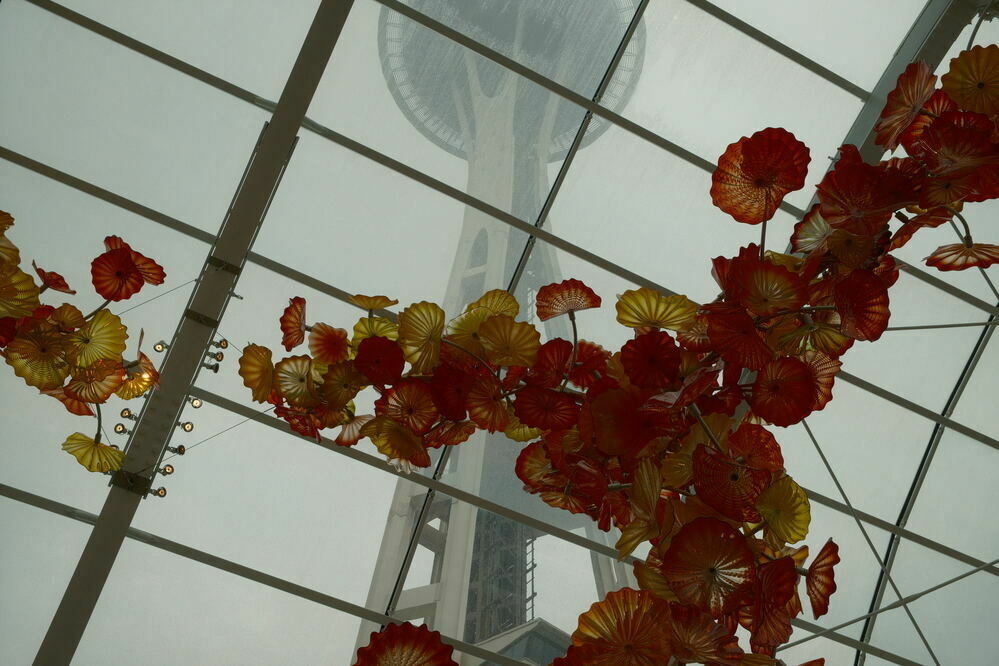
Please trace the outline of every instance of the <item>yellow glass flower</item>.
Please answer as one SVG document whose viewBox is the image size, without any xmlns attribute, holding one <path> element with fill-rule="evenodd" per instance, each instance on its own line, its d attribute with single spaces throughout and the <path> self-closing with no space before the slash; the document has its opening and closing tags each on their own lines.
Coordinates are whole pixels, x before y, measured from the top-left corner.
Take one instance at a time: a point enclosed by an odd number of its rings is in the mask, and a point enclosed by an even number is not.
<svg viewBox="0 0 999 666">
<path fill-rule="evenodd" d="M 256 344 L 248 344 L 244 349 L 239 361 L 239 374 L 243 379 L 244 385 L 251 389 L 253 401 L 262 403 L 266 401 L 273 388 L 275 370 L 270 349 Z"/>
<path fill-rule="evenodd" d="M 470 312 L 480 309 L 484 309 L 488 311 L 492 314 L 504 314 L 515 318 L 519 312 L 519 305 L 515 298 L 505 290 L 499 289 L 495 289 L 485 293 L 478 299 L 467 306 L 464 312 Z"/>
<path fill-rule="evenodd" d="M 684 331 L 694 323 L 698 305 L 683 295 L 675 295 L 665 296 L 656 291 L 646 287 L 642 287 L 636 290 L 629 290 L 620 295 L 616 304 L 617 321 L 623 325 L 633 328 L 664 328 L 676 331 Z"/>
<path fill-rule="evenodd" d="M 430 463 L 429 455 L 420 437 L 401 424 L 386 416 L 376 416 L 361 427 L 361 435 L 370 438 L 378 450 L 390 460 L 403 460 L 419 467 L 427 467 Z"/>
<path fill-rule="evenodd" d="M 366 295 L 357 294 L 348 298 L 349 302 L 365 310 L 369 311 L 383 309 L 398 304 L 398 300 L 391 299 L 383 295 L 368 296 Z"/>
<path fill-rule="evenodd" d="M 124 453 L 120 450 L 98 442 L 82 433 L 77 432 L 69 436 L 62 445 L 62 449 L 75 457 L 81 465 L 92 472 L 105 472 L 119 470 L 124 459 Z"/>
<path fill-rule="evenodd" d="M 356 369 L 352 361 L 344 361 L 330 366 L 324 376 L 319 391 L 323 399 L 334 409 L 342 409 L 368 384 L 364 375 Z"/>
<path fill-rule="evenodd" d="M 69 367 L 64 358 L 63 336 L 50 324 L 36 320 L 34 324 L 17 335 L 7 346 L 4 354 L 7 364 L 12 367 L 16 375 L 24 379 L 27 384 L 42 390 L 58 388 L 69 374 Z"/>
<path fill-rule="evenodd" d="M 0 317 L 23 317 L 30 316 L 39 303 L 39 288 L 34 282 L 30 275 L 20 270 L 16 263 L 1 263 L 0 268 Z"/>
<path fill-rule="evenodd" d="M 128 400 L 142 395 L 159 383 L 159 374 L 149 357 L 139 351 L 139 357 L 136 361 L 125 364 L 126 380 L 115 393 L 118 397 Z"/>
<path fill-rule="evenodd" d="M 353 328 L 353 336 L 351 340 L 351 347 L 355 353 L 360 342 L 369 337 L 383 337 L 393 340 L 398 340 L 398 325 L 394 322 L 386 318 L 374 316 L 376 317 L 364 317 L 360 318 Z"/>
<path fill-rule="evenodd" d="M 433 303 L 423 301 L 409 306 L 400 313 L 398 321 L 398 340 L 406 360 L 411 364 L 415 374 L 429 374 L 439 364 L 441 343 L 445 322 L 445 312 L 441 307 Z"/>
<path fill-rule="evenodd" d="M 810 505 L 805 491 L 789 476 L 785 476 L 774 483 L 762 493 L 756 502 L 756 506 L 772 534 L 785 543 L 793 543 L 803 540 L 807 535 L 810 522 Z"/>
<path fill-rule="evenodd" d="M 106 309 L 101 309 L 82 327 L 66 336 L 66 355 L 68 360 L 75 365 L 86 368 L 100 358 L 121 361 L 126 345 L 127 329 L 122 323 L 120 318 Z"/>
<path fill-rule="evenodd" d="M 86 323 L 82 312 L 72 304 L 64 303 L 53 311 L 47 319 L 63 331 L 71 331 L 83 327 Z"/>
<path fill-rule="evenodd" d="M 312 359 L 304 355 L 285 357 L 275 365 L 275 372 L 274 376 L 275 386 L 284 398 L 291 404 L 297 406 L 308 406 L 318 402 L 313 374 Z"/>
<path fill-rule="evenodd" d="M 509 421 L 504 431 L 507 438 L 517 442 L 527 442 L 539 438 L 542 433 L 541 429 L 527 426 L 518 419 L 511 409 L 508 408 L 509 413 Z"/>
<path fill-rule="evenodd" d="M 540 335 L 533 325 L 525 322 L 517 322 L 510 316 L 503 313 L 492 316 L 482 323 L 478 330 L 478 336 L 488 360 L 494 364 L 502 366 L 532 366 L 535 362 L 540 344 Z"/>
<path fill-rule="evenodd" d="M 20 264 L 20 256 L 18 247 L 4 235 L 0 232 L 0 265 L 6 264 L 16 266 Z"/>
<path fill-rule="evenodd" d="M 87 367 L 78 367 L 73 369 L 72 376 L 65 388 L 66 396 L 88 403 L 103 403 L 122 386 L 125 379 L 125 372 L 120 362 L 110 359 L 99 359 Z"/>
</svg>

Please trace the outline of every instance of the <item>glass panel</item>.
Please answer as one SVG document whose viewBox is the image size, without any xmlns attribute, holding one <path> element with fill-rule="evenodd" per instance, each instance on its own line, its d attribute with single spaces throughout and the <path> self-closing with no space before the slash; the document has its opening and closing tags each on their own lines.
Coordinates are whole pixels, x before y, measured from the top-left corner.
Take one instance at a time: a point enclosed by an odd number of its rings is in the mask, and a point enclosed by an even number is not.
<svg viewBox="0 0 999 666">
<path fill-rule="evenodd" d="M 860 109 L 862 101 L 682 0 L 651 2 L 644 18 L 650 35 L 642 75 L 624 114 L 713 163 L 729 143 L 767 127 L 785 127 L 810 148 L 812 159 L 807 184 L 818 183 Z M 787 197 L 789 202 L 803 208 L 815 192 L 808 187 Z"/>
<path fill-rule="evenodd" d="M 42 302 L 56 306 L 69 301 L 86 314 L 100 305 L 102 300 L 92 289 L 90 262 L 104 251 L 104 236 L 118 233 L 137 250 L 157 260 L 166 270 L 166 281 L 160 286 L 147 285 L 128 301 L 111 304 L 110 311 L 121 315 L 129 334 L 124 358 L 134 360 L 141 332 L 146 333 L 142 349 L 158 367 L 162 358 L 151 349 L 156 340 L 171 338 L 209 246 L 0 159 L 0 207 L 15 216 L 15 224 L 6 234 L 20 249 L 21 267 L 34 277 L 30 262 L 37 259 L 42 268 L 61 273 L 78 293 L 74 296 L 51 291 L 42 294 Z M 107 494 L 107 478 L 88 472 L 59 447 L 69 434 L 78 431 L 93 436 L 96 430 L 96 419 L 71 415 L 53 399 L 41 396 L 4 364 L 0 373 L 0 390 L 5 397 L 5 431 L 0 443 L 4 458 L 0 476 L 4 483 L 97 513 Z M 113 396 L 103 407 L 105 442 L 124 444 L 112 431 L 114 419 L 125 405 L 137 413 L 142 399 L 125 402 Z"/>
<path fill-rule="evenodd" d="M 989 397 L 999 395 L 999 373 L 994 370 L 999 367 L 999 336 L 993 333 L 982 355 L 954 412 L 954 418 L 960 422 L 995 437 L 999 434 L 994 403 Z"/>
<path fill-rule="evenodd" d="M 913 601 L 909 606 L 937 657 L 944 664 L 988 664 L 994 662 L 994 649 L 987 637 L 994 631 L 996 615 L 999 611 L 999 578 L 985 573 L 977 573 Z M 892 574 L 904 594 L 913 594 L 968 571 L 970 567 L 913 544 L 903 542 Z M 902 608 L 879 614 L 872 638 L 875 644 L 922 663 L 930 663 L 930 658 Z M 895 599 L 886 597 L 885 604 Z"/>
<path fill-rule="evenodd" d="M 385 25 L 381 5 L 371 0 L 356 1 L 309 111 L 309 117 L 522 219 L 534 221 L 548 192 L 547 163 L 560 164 L 579 127 L 584 110 L 432 31 L 392 13 L 396 20 Z"/>
<path fill-rule="evenodd" d="M 942 329 L 888 331 L 875 343 L 857 341 L 843 356 L 843 371 L 849 372 L 937 412 L 941 412 L 955 386 L 981 332 L 979 327 Z M 891 315 L 889 326 L 912 326 L 985 321 L 982 311 L 902 271 L 898 281 L 889 291 Z"/>
<path fill-rule="evenodd" d="M 171 477 L 158 477 L 155 483 L 169 489 L 165 500 L 146 501 L 133 522 L 139 528 L 355 603 L 364 604 L 381 538 L 379 531 L 370 529 L 370 518 L 388 513 L 394 477 L 311 444 L 306 440 L 239 417 L 207 403 L 198 410 L 188 408 L 181 417 L 196 424 L 193 433 L 178 432 L 171 443 L 188 446 L 186 455 L 165 457 L 177 470 Z"/>
<path fill-rule="evenodd" d="M 896 520 L 932 431 L 932 423 L 926 419 L 842 381 L 837 381 L 833 389 L 834 398 L 824 409 L 809 416 L 807 421 L 855 508 L 892 522 Z M 800 484 L 838 501 L 842 499 L 803 427 L 796 425 L 785 429 L 775 428 L 774 432 L 782 447 L 786 467 Z"/>
<path fill-rule="evenodd" d="M 633 271 L 700 302 L 709 302 L 718 294 L 718 286 L 711 277 L 711 258 L 721 254 L 734 255 L 740 246 L 759 241 L 760 228 L 736 222 L 712 205 L 710 195 L 710 174 L 623 130 L 611 128 L 591 146 L 580 152 L 567 176 L 545 229 Z M 783 249 L 794 221 L 789 215 L 779 212 L 769 229 L 770 245 Z"/>
<path fill-rule="evenodd" d="M 797 664 L 821 657 L 826 658 L 826 664 L 851 664 L 855 655 L 855 649 L 824 637 L 819 637 L 801 645 L 777 652 L 777 656 L 789 664 Z M 811 635 L 810 632 L 795 628 L 792 634 L 791 641 L 796 641 Z"/>
<path fill-rule="evenodd" d="M 73 0 L 63 4 L 106 25 L 255 93 L 275 100 L 279 97 L 318 6 L 318 0 L 303 0 L 278 5 L 264 0 L 241 1 L 237 3 L 205 3 L 198 0 L 182 0 L 164 4 L 153 0 Z"/>
<path fill-rule="evenodd" d="M 302 136 L 255 246 L 258 252 L 351 293 L 386 294 L 404 304 L 424 300 L 441 303 L 448 312 L 455 312 L 490 288 L 505 287 L 526 242 L 526 235 L 488 216 L 308 132 Z M 477 235 L 483 229 L 489 238 L 487 267 L 473 266 L 480 261 L 471 251 Z M 281 294 L 281 300 L 295 294 Z"/>
<path fill-rule="evenodd" d="M 738 0 L 712 0 L 714 4 L 855 83 L 869 90 L 874 87 L 901 41 L 924 5 L 922 1 L 904 0 L 888 0 L 872 3 L 861 0 L 849 0 L 832 4 L 804 4 L 790 0 L 779 0 L 762 3 L 745 3 Z M 850 48 L 845 48 L 841 37 L 850 34 Z"/>
<path fill-rule="evenodd" d="M 3 646 L 4 662 L 14 664 L 30 664 L 48 628 L 90 533 L 90 526 L 4 497 L 0 502 L 0 529 L 4 544 L 0 551 L 3 593 L 0 597 L 0 642 Z"/>
<path fill-rule="evenodd" d="M 126 539 L 77 651 L 74 664 L 107 663 L 111 654 L 116 663 L 194 664 L 199 663 L 239 664 L 350 664 L 359 622 L 357 618 L 141 543 Z"/>
<path fill-rule="evenodd" d="M 506 0 L 404 0 L 407 5 L 559 83 L 587 97 L 592 97 L 624 35 L 639 3 L 635 0 L 614 0 L 610 2 L 580 4 L 566 1 L 532 0 L 527 2 Z M 639 67 L 645 41 L 640 41 L 627 51 L 624 58 L 630 73 L 635 58 Z M 616 99 L 616 89 L 624 83 L 619 76 L 607 91 L 611 99 Z M 396 20 L 393 15 L 382 20 Z"/>
<path fill-rule="evenodd" d="M 0 80 L 5 81 L 5 103 L 0 108 L 0 144 L 213 233 L 220 224 L 267 115 L 263 111 L 217 91 L 27 3 L 6 1 L 0 8 Z"/>
<path fill-rule="evenodd" d="M 908 527 L 916 532 L 986 561 L 994 559 L 999 551 L 999 526 L 995 519 L 995 481 L 999 472 L 999 452 L 948 429 L 943 435 L 927 477 L 919 493 Z"/>
</svg>

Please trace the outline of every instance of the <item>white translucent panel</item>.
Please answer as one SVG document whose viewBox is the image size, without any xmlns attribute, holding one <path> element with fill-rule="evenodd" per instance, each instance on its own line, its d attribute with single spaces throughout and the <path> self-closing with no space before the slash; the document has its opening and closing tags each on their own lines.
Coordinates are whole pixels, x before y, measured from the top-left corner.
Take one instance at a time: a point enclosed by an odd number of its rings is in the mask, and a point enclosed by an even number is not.
<svg viewBox="0 0 999 666">
<path fill-rule="evenodd" d="M 405 4 L 480 43 L 587 97 L 593 95 L 624 35 L 638 5 L 638 0 L 618 0 L 596 3 L 575 3 L 570 0 L 499 0 L 405 0 Z M 644 42 L 639 41 L 638 47 L 625 53 L 625 64 L 629 65 L 629 59 L 638 59 L 639 68 Z M 609 92 L 613 94 L 618 86 L 616 81 L 611 84 Z"/>
<path fill-rule="evenodd" d="M 576 629 L 579 615 L 587 611 L 592 603 L 599 600 L 599 592 L 593 573 L 593 557 L 607 566 L 626 567 L 629 571 L 632 566 L 615 563 L 611 558 L 593 554 L 550 535 L 544 535 L 535 540 L 535 560 L 538 568 L 534 571 L 535 589 L 538 595 L 535 602 L 534 615 L 544 619 L 570 634 Z M 576 529 L 581 534 L 585 531 Z"/>
<path fill-rule="evenodd" d="M 553 208 L 547 230 L 634 272 L 700 302 L 708 302 L 718 295 L 718 286 L 711 277 L 711 259 L 718 255 L 734 256 L 740 247 L 760 239 L 761 227 L 739 223 L 712 205 L 710 195 L 710 174 L 622 130 L 612 128 L 591 146 L 578 154 Z M 769 224 L 767 245 L 784 250 L 794 219 L 780 211 Z"/>
<path fill-rule="evenodd" d="M 942 411 L 959 378 L 981 332 L 979 327 L 886 331 L 879 340 L 872 342 L 857 341 L 841 358 L 843 371 L 851 373 L 936 412 Z M 978 309 L 902 271 L 897 282 L 889 290 L 891 316 L 888 326 L 914 326 L 984 321 L 983 313 Z"/>
<path fill-rule="evenodd" d="M 727 145 L 766 127 L 784 127 L 810 148 L 812 160 L 805 189 L 787 197 L 790 202 L 803 208 L 812 196 L 811 186 L 818 182 L 829 165 L 829 158 L 842 142 L 861 107 L 861 100 L 682 0 L 666 0 L 650 3 L 645 15 L 649 36 L 642 74 L 624 115 L 713 163 Z M 625 188 L 633 192 L 638 189 L 631 183 Z M 626 180 L 615 179 L 619 185 Z"/>
<path fill-rule="evenodd" d="M 175 467 L 174 475 L 157 477 L 155 484 L 167 487 L 168 497 L 145 502 L 133 521 L 136 527 L 361 605 L 365 601 L 381 534 L 370 526 L 388 512 L 395 477 L 323 449 L 306 440 L 246 419 L 206 403 L 198 410 L 187 408 L 181 419 L 194 422 L 193 432 L 176 432 L 171 444 L 188 446 L 185 456 L 168 456 L 164 459 Z"/>
<path fill-rule="evenodd" d="M 0 602 L 0 642 L 4 663 L 25 664 L 31 663 L 52 619 L 90 533 L 91 526 L 2 497 L 0 501 L 0 531 L 3 535 L 3 546 L 0 550 L 0 566 L 2 570 Z"/>
<path fill-rule="evenodd" d="M 533 222 L 548 192 L 547 166 L 550 161 L 560 163 L 583 118 L 584 110 L 436 33 L 404 18 L 404 27 L 390 34 L 392 46 L 380 45 L 379 17 L 382 6 L 372 0 L 356 1 L 309 110 L 310 118 L 503 210 Z"/>
<path fill-rule="evenodd" d="M 918 494 L 914 510 L 907 527 L 916 532 L 983 560 L 991 560 L 999 554 L 999 526 L 995 519 L 995 481 L 999 472 L 999 451 L 951 431 L 945 431 L 929 469 L 929 473 Z"/>
<path fill-rule="evenodd" d="M 35 259 L 42 268 L 61 273 L 78 292 L 75 296 L 47 290 L 41 297 L 41 303 L 57 306 L 67 301 L 87 314 L 103 303 L 91 284 L 90 261 L 103 252 L 105 235 L 120 235 L 136 249 L 158 261 L 167 272 L 164 285 L 145 285 L 132 299 L 109 305 L 110 312 L 120 314 L 129 331 L 125 358 L 134 360 L 141 332 L 145 331 L 143 350 L 158 366 L 161 358 L 151 350 L 155 340 L 171 338 L 209 246 L 4 161 L 0 160 L 0 207 L 14 215 L 15 224 L 5 235 L 20 248 L 21 268 L 34 277 L 30 262 Z M 6 399 L 5 435 L 0 440 L 5 463 L 0 468 L 0 481 L 93 512 L 99 511 L 107 492 L 107 477 L 86 471 L 74 458 L 59 448 L 68 435 L 78 431 L 93 436 L 96 432 L 95 418 L 71 415 L 54 399 L 41 395 L 15 375 L 9 365 L 0 365 L 0 390 Z M 137 412 L 142 398 L 126 402 L 113 396 L 103 407 L 105 442 L 122 443 L 111 431 L 119 410 L 126 406 Z"/>
<path fill-rule="evenodd" d="M 983 353 L 953 414 L 953 418 L 966 425 L 994 437 L 999 436 L 999 419 L 996 414 L 992 397 L 999 394 L 999 337 L 993 333 Z"/>
<path fill-rule="evenodd" d="M 748 3 L 737 0 L 711 0 L 714 4 L 854 83 L 869 90 L 875 85 L 925 3 L 921 0 L 886 0 L 873 3 L 865 0 L 854 0 L 825 4 L 802 3 L 788 0 Z M 849 35 L 849 44 L 844 42 L 844 35 Z"/>
<path fill-rule="evenodd" d="M 526 235 L 484 214 L 308 132 L 302 136 L 255 245 L 255 251 L 351 293 L 382 294 L 399 299 L 402 305 L 424 300 L 442 303 L 450 313 L 492 288 L 505 287 L 526 242 Z M 486 239 L 481 266 L 468 267 L 478 261 L 475 241 L 481 233 Z M 455 265 L 461 250 L 461 269 Z"/>
<path fill-rule="evenodd" d="M 995 651 L 989 636 L 995 631 L 995 618 L 999 611 L 999 578 L 981 571 L 911 602 L 909 607 L 941 663 L 986 666 L 995 663 Z M 915 594 L 968 571 L 972 568 L 911 543 L 903 543 L 892 571 L 894 578 L 904 594 Z M 931 663 L 904 610 L 900 608 L 879 614 L 872 637 L 872 643 L 921 663 Z M 895 600 L 886 595 L 883 606 Z"/>
<path fill-rule="evenodd" d="M 257 94 L 275 100 L 279 97 L 318 6 L 318 0 L 305 0 L 276 4 L 263 0 L 230 0 L 206 3 L 198 0 L 185 0 L 163 3 L 152 0 L 68 0 L 64 5 L 127 35 Z"/>
<path fill-rule="evenodd" d="M 309 665 L 350 663 L 359 619 L 327 607 L 159 549 L 126 538 L 76 653 L 73 664 L 106 664 L 113 666 L 152 662 L 166 666 L 203 663 L 263 665 L 285 663 Z"/>
<path fill-rule="evenodd" d="M 800 645 L 785 650 L 781 650 L 777 653 L 777 657 L 783 660 L 788 664 L 800 664 L 816 658 L 824 657 L 828 665 L 839 664 L 851 664 L 855 654 L 855 649 L 825 637 L 818 637 Z M 810 636 L 810 632 L 795 628 L 789 642 L 797 641 Z"/>
<path fill-rule="evenodd" d="M 852 517 L 813 502 L 811 506 L 811 521 L 807 538 L 803 543 L 809 546 L 810 556 L 814 557 L 830 537 L 838 546 L 841 561 L 834 569 L 837 589 L 830 599 L 829 612 L 816 620 L 813 613 L 803 580 L 798 587 L 804 610 L 801 618 L 827 628 L 832 627 L 868 611 L 879 571 L 879 566 L 864 537 Z M 865 528 L 879 554 L 883 554 L 889 543 L 889 532 L 864 524 Z M 859 637 L 862 625 L 851 625 L 837 630 L 840 634 L 855 638 Z M 794 470 L 789 466 L 789 472 L 794 476 Z M 808 559 L 806 566 L 812 562 Z"/>
<path fill-rule="evenodd" d="M 807 417 L 807 422 L 855 508 L 893 522 L 897 519 L 932 430 L 932 422 L 843 381 L 837 381 L 833 389 L 834 399 L 822 410 Z M 772 428 L 781 445 L 787 470 L 802 485 L 840 502 L 842 498 L 801 424 L 785 428 Z"/>
<path fill-rule="evenodd" d="M 14 1 L 0 5 L 0 73 L 6 102 L 0 108 L 0 143 L 6 147 L 203 229 L 214 231 L 219 227 L 267 114 L 23 1 Z"/>
</svg>

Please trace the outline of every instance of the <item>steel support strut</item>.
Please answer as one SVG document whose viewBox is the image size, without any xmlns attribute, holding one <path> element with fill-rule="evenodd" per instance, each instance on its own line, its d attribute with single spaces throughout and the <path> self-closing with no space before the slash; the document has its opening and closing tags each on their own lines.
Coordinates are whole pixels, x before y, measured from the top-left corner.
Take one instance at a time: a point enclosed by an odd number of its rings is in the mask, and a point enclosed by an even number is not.
<svg viewBox="0 0 999 666">
<path fill-rule="evenodd" d="M 122 470 L 132 478 L 152 479 L 159 459 L 174 430 L 185 399 L 193 383 L 260 226 L 268 204 L 280 178 L 302 122 L 351 7 L 352 0 L 322 0 L 271 119 L 258 144 L 258 148 L 204 266 L 185 313 L 178 326 L 161 369 L 161 384 L 146 401 L 128 448 Z M 143 495 L 118 485 L 113 485 L 34 661 L 47 666 L 70 664 Z"/>
</svg>

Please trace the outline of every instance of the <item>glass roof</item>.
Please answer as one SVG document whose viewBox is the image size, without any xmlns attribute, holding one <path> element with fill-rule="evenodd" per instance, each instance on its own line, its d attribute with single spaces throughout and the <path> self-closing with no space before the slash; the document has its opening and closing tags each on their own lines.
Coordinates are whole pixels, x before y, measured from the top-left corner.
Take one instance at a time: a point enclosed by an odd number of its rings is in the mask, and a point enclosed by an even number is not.
<svg viewBox="0 0 999 666">
<path fill-rule="evenodd" d="M 606 299 L 639 285 L 660 286 L 704 303 L 717 294 L 709 260 L 757 240 L 758 228 L 734 224 L 710 204 L 710 169 L 727 144 L 766 126 L 787 127 L 812 150 L 808 185 L 818 181 L 864 108 L 881 105 L 893 58 L 946 3 L 905 0 L 808 4 L 691 0 L 617 0 L 605 3 L 417 0 L 355 0 L 313 98 L 304 125 L 217 331 L 232 344 L 218 374 L 201 371 L 189 390 L 206 404 L 182 413 L 196 428 L 172 438 L 189 452 L 171 459 L 177 474 L 156 479 L 169 496 L 142 502 L 81 641 L 74 663 L 131 664 L 155 654 L 155 663 L 348 663 L 382 616 L 425 621 L 458 643 L 462 663 L 521 663 L 516 641 L 529 630 L 542 651 L 562 649 L 580 614 L 608 591 L 635 583 L 630 563 L 615 560 L 615 536 L 524 493 L 511 468 L 522 444 L 480 434 L 423 474 L 399 475 L 366 441 L 351 449 L 301 438 L 249 397 L 236 372 L 237 351 L 249 342 L 279 347 L 278 315 L 290 296 L 303 296 L 321 320 L 347 327 L 359 314 L 344 298 L 358 292 L 445 303 L 448 310 L 489 288 L 510 288 L 525 304 L 544 283 L 579 277 Z M 167 267 L 167 283 L 111 310 L 128 313 L 129 352 L 172 337 L 263 129 L 280 97 L 320 1 L 238 3 L 10 0 L 0 3 L 0 206 L 18 220 L 11 233 L 26 262 L 36 257 L 80 289 L 79 307 L 96 307 L 87 265 L 107 234 L 119 234 Z M 811 545 L 831 537 L 840 545 L 839 588 L 825 617 L 802 616 L 782 657 L 793 664 L 824 654 L 829 664 L 992 663 L 986 634 L 999 610 L 996 522 L 999 348 L 986 322 L 999 308 L 999 268 L 953 273 L 905 271 L 892 291 L 892 327 L 877 344 L 859 343 L 846 355 L 832 402 L 802 425 L 775 429 L 789 469 L 812 497 Z M 5 663 L 28 663 L 36 653 L 108 494 L 104 476 L 83 474 L 54 444 L 81 426 L 74 416 L 53 411 L 7 371 L 0 374 L 5 409 L 0 509 L 2 584 L 0 651 Z M 629 336 L 603 309 L 578 315 L 583 337 L 616 348 Z M 927 253 L 956 237 L 947 225 L 925 231 L 896 255 L 918 269 Z M 791 196 L 769 226 L 780 243 L 811 202 L 810 186 Z M 904 597 L 967 575 L 908 604 L 932 655 L 884 578 L 882 563 Z M 971 36 L 967 25 L 941 63 L 943 71 Z M 984 23 L 976 43 L 999 42 L 999 24 Z M 994 201 L 972 206 L 975 221 L 999 214 Z M 520 601 L 509 617 L 497 594 Z M 557 325 L 540 327 L 544 339 L 565 334 Z M 518 20 L 533 26 L 514 43 Z M 517 575 L 489 580 L 504 567 Z"/>
</svg>

